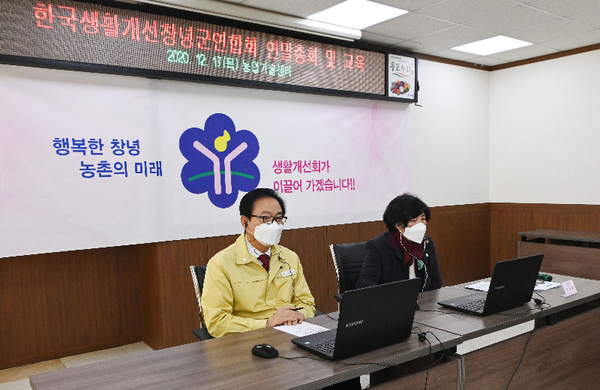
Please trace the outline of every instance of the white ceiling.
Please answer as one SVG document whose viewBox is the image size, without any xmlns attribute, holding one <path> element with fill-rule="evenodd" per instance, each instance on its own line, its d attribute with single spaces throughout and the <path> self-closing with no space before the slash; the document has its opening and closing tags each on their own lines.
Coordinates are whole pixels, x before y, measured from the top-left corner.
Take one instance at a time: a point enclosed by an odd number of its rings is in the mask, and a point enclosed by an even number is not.
<svg viewBox="0 0 600 390">
<path fill-rule="evenodd" d="M 406 14 L 362 30 L 362 41 L 367 43 L 479 65 L 494 66 L 533 58 L 588 46 L 600 43 L 600 0 L 373 0 L 379 3 L 411 11 Z M 216 0 L 211 3 L 225 3 L 229 6 L 249 7 L 302 18 L 330 7 L 344 0 Z M 492 37 L 502 35 L 534 43 L 529 46 L 483 57 L 449 49 L 457 46 Z M 195 0 L 185 0 L 181 3 L 193 4 Z M 170 0 L 176 4 L 180 1 Z"/>
</svg>

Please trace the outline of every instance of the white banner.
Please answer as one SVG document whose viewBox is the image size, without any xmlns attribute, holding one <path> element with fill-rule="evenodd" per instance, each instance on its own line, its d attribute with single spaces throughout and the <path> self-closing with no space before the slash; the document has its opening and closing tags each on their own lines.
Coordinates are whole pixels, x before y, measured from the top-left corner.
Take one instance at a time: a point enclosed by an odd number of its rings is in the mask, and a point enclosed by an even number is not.
<svg viewBox="0 0 600 390">
<path fill-rule="evenodd" d="M 286 201 L 288 220 L 287 229 L 379 220 L 387 203 L 395 196 L 410 189 L 410 169 L 409 106 L 404 104 L 279 92 L 140 78 L 0 65 L 0 235 L 0 257 L 222 235 L 241 232 L 238 207 L 241 196 L 255 187 L 268 187 L 277 189 Z"/>
</svg>

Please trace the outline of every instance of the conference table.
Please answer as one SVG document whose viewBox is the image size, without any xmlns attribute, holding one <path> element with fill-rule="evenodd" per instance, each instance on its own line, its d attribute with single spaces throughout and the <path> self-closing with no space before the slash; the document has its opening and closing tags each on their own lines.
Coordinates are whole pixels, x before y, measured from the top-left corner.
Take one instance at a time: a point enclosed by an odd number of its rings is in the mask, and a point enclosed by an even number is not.
<svg viewBox="0 0 600 390">
<path fill-rule="evenodd" d="M 464 314 L 438 306 L 437 301 L 473 293 L 465 287 L 473 283 L 466 283 L 421 294 L 419 302 L 421 310 L 416 313 L 415 322 L 436 329 L 462 336 L 464 341 L 490 336 L 521 324 L 535 321 L 533 331 L 499 342 L 492 343 L 486 347 L 464 354 L 455 354 L 460 366 L 459 389 L 506 389 L 508 384 L 515 389 L 553 389 L 600 388 L 600 371 L 597 367 L 597 358 L 600 354 L 600 281 L 553 274 L 553 282 L 573 281 L 577 290 L 576 294 L 566 297 L 562 286 L 535 294 L 534 297 L 545 301 L 541 306 L 532 300 L 528 304 L 496 314 L 482 317 Z"/>
<path fill-rule="evenodd" d="M 523 306 L 494 315 L 482 317 L 461 314 L 437 305 L 437 301 L 470 293 L 465 284 L 423 293 L 419 296 L 420 309 L 415 313 L 414 330 L 427 333 L 427 341 L 420 341 L 415 333 L 403 342 L 337 362 L 322 360 L 292 344 L 293 335 L 270 328 L 175 347 L 100 363 L 32 376 L 29 381 L 34 390 L 109 389 L 318 389 L 364 375 L 385 373 L 370 388 L 382 390 L 399 386 L 422 388 L 428 380 L 427 389 L 504 389 L 519 363 L 519 368 L 514 378 L 514 388 L 562 388 L 566 384 L 600 383 L 593 357 L 600 351 L 600 326 L 600 281 L 555 275 L 555 281 L 573 280 L 578 294 L 562 298 L 563 288 L 558 288 L 540 293 L 547 303 L 537 306 L 533 301 Z M 462 355 L 455 352 L 456 347 L 468 340 L 488 335 L 528 321 L 536 321 L 535 331 Z M 280 358 L 266 359 L 252 355 L 251 347 L 261 343 L 269 343 L 279 350 Z M 312 318 L 308 321 L 329 328 L 336 328 L 337 312 Z M 577 382 L 563 378 L 572 375 L 575 369 L 584 376 Z M 564 368 L 556 363 L 568 359 L 574 368 Z M 441 351 L 452 354 L 440 361 Z"/>
<path fill-rule="evenodd" d="M 30 378 L 31 387 L 36 390 L 103 389 L 259 389 L 317 389 L 376 371 L 386 367 L 372 364 L 394 365 L 429 355 L 429 344 L 418 340 L 415 334 L 404 342 L 344 360 L 347 365 L 321 360 L 292 344 L 293 335 L 271 328 L 267 328 L 216 339 L 208 340 L 109 361 L 34 376 Z M 291 360 L 280 358 L 266 359 L 252 355 L 251 348 L 259 343 L 268 343 L 278 349 L 280 356 L 299 359 Z M 439 352 L 443 348 L 449 348 L 458 344 L 462 337 L 450 333 L 436 331 L 440 341 L 432 340 L 432 352 Z M 337 322 L 323 315 L 315 318 L 310 321 L 332 329 Z"/>
</svg>

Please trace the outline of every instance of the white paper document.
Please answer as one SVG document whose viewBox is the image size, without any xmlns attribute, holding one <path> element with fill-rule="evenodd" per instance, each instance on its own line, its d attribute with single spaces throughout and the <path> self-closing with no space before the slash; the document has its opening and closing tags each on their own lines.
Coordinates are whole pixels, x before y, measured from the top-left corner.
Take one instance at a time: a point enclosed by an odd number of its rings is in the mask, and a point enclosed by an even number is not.
<svg viewBox="0 0 600 390">
<path fill-rule="evenodd" d="M 543 282 L 538 282 L 536 285 L 534 290 L 537 291 L 544 291 L 561 286 L 561 283 L 549 282 L 545 281 Z"/>
<path fill-rule="evenodd" d="M 480 281 L 482 282 L 478 282 L 471 285 L 466 286 L 466 288 L 475 290 L 484 291 L 488 291 L 490 284 L 490 282 L 488 281 Z"/>
<path fill-rule="evenodd" d="M 330 329 L 317 325 L 305 321 L 300 324 L 294 325 L 285 325 L 275 326 L 275 329 L 294 335 L 300 337 L 322 332 L 330 330 Z"/>
<path fill-rule="evenodd" d="M 534 289 L 536 291 L 544 291 L 561 286 L 561 283 L 549 282 L 544 282 L 538 281 Z M 488 291 L 490 283 L 489 281 L 481 281 L 483 282 L 478 282 L 471 285 L 466 286 L 466 288 L 475 290 L 484 291 Z"/>
</svg>

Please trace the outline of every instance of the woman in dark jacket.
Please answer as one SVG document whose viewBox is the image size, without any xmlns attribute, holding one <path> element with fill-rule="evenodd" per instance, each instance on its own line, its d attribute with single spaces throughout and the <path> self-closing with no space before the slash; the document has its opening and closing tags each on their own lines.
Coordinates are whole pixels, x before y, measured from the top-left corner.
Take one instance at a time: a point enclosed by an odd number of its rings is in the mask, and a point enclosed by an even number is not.
<svg viewBox="0 0 600 390">
<path fill-rule="evenodd" d="M 442 283 L 435 246 L 431 238 L 425 234 L 427 222 L 430 218 L 430 208 L 416 196 L 406 193 L 391 200 L 382 216 L 388 230 L 367 242 L 364 264 L 356 286 L 360 288 L 418 277 L 423 281 L 422 292 L 441 288 Z"/>
</svg>

